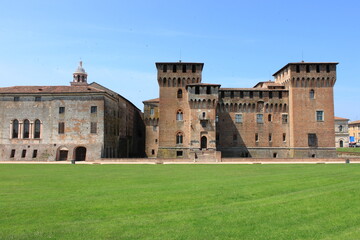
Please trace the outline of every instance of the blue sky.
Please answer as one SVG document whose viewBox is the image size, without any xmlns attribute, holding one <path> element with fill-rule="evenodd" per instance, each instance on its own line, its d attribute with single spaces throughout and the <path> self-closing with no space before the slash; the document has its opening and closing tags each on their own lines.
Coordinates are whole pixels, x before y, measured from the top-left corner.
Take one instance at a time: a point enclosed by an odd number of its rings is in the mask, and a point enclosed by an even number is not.
<svg viewBox="0 0 360 240">
<path fill-rule="evenodd" d="M 1 4 L 0 15 L 0 86 L 29 85 L 68 85 L 80 59 L 84 61 L 84 67 L 89 74 L 88 82 L 97 82 L 116 91 L 143 109 L 142 101 L 158 97 L 155 62 L 174 61 L 204 62 L 203 82 L 222 84 L 222 87 L 253 87 L 257 82 L 272 79 L 272 74 L 289 62 L 308 61 L 339 62 L 337 81 L 335 88 L 335 115 L 353 120 L 360 120 L 359 100 L 360 86 L 358 70 L 360 66 L 360 1 L 279 1 L 275 0 L 271 1 L 194 1 L 137 1 L 39 1 L 6 1 Z"/>
</svg>

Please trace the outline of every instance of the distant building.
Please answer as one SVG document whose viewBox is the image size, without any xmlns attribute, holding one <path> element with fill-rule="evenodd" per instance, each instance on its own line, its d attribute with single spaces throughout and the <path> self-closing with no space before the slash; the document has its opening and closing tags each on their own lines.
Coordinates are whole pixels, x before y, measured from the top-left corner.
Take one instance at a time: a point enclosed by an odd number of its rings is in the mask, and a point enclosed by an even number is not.
<svg viewBox="0 0 360 240">
<path fill-rule="evenodd" d="M 338 117 L 334 117 L 335 121 L 335 143 L 337 148 L 342 147 L 349 147 L 349 134 L 348 123 L 349 119 Z"/>
<path fill-rule="evenodd" d="M 355 143 L 360 143 L 360 120 L 355 121 L 349 122 L 349 134 L 350 138 L 353 138 Z"/>
<path fill-rule="evenodd" d="M 20 86 L 0 88 L 0 160 L 39 160 L 43 161 L 68 160 L 96 160 L 102 158 L 135 157 L 144 157 L 144 127 L 141 111 L 130 102 L 118 94 L 96 83 L 87 84 L 87 75 L 81 63 L 73 74 L 73 80 L 70 86 Z"/>
<path fill-rule="evenodd" d="M 210 84 L 202 83 L 202 77 L 203 63 L 181 62 L 160 62 L 156 64 L 159 89 L 159 98 L 144 102 L 144 117 L 146 128 L 146 153 L 147 157 L 170 158 L 191 158 L 195 160 L 200 160 L 204 157 L 209 160 L 224 157 L 286 158 L 331 157 L 336 157 L 335 144 L 333 92 L 333 87 L 336 81 L 336 63 L 328 62 L 307 62 L 289 63 L 274 74 L 275 81 L 260 82 L 252 88 L 221 88 L 219 84 Z"/>
</svg>

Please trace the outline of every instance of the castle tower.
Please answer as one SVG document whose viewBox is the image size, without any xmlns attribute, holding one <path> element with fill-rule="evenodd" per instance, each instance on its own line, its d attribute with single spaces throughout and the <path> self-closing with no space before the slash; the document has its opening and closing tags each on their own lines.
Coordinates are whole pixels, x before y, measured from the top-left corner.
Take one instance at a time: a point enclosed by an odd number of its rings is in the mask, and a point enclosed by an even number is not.
<svg viewBox="0 0 360 240">
<path fill-rule="evenodd" d="M 186 88 L 187 84 L 192 84 L 201 83 L 203 63 L 168 62 L 163 62 L 161 63 L 156 63 L 158 84 L 159 84 L 159 144 L 157 156 L 161 158 L 171 158 L 182 157 L 187 158 L 191 139 L 190 126 L 191 116 Z"/>
<path fill-rule="evenodd" d="M 333 87 L 336 81 L 336 65 L 339 63 L 331 62 L 300 62 L 296 63 L 289 63 L 273 75 L 277 83 L 284 84 L 289 91 L 290 139 L 290 157 L 336 157 L 335 146 L 334 117 L 334 106 Z"/>
<path fill-rule="evenodd" d="M 84 86 L 88 85 L 87 80 L 87 74 L 82 66 L 82 60 L 81 62 L 80 60 L 79 65 L 73 74 L 73 81 L 71 82 L 71 86 Z"/>
</svg>

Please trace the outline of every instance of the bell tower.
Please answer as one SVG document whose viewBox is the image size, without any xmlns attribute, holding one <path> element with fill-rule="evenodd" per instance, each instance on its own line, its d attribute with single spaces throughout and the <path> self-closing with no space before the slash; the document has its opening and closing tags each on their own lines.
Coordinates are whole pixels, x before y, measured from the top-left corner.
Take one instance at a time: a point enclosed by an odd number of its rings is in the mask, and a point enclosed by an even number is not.
<svg viewBox="0 0 360 240">
<path fill-rule="evenodd" d="M 71 86 L 84 86 L 88 85 L 87 80 L 87 74 L 82 66 L 82 60 L 81 62 L 80 60 L 79 65 L 73 74 L 73 81 L 71 82 Z"/>
</svg>

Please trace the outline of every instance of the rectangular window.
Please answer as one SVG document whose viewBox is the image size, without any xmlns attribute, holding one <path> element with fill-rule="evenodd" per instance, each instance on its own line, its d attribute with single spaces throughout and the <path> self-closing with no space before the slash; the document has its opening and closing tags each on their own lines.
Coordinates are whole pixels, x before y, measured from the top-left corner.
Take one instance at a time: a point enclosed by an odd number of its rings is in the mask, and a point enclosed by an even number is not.
<svg viewBox="0 0 360 240">
<path fill-rule="evenodd" d="M 65 111 L 65 107 L 59 107 L 59 114 L 63 114 Z"/>
<path fill-rule="evenodd" d="M 97 132 L 97 122 L 91 122 L 90 131 L 91 134 L 96 134 Z"/>
<path fill-rule="evenodd" d="M 41 100 L 41 98 L 42 97 L 39 96 L 35 97 L 35 101 L 38 102 L 42 101 Z"/>
<path fill-rule="evenodd" d="M 167 72 L 167 65 L 163 65 L 163 72 Z"/>
<path fill-rule="evenodd" d="M 176 154 L 177 157 L 182 157 L 183 155 L 183 151 L 177 151 Z"/>
<path fill-rule="evenodd" d="M 59 122 L 58 127 L 58 133 L 60 134 L 64 134 L 65 124 L 64 122 Z"/>
<path fill-rule="evenodd" d="M 283 124 L 287 124 L 288 122 L 288 115 L 287 114 L 283 114 L 282 117 L 282 122 Z"/>
<path fill-rule="evenodd" d="M 151 155 L 155 155 L 155 150 L 153 148 L 151 153 L 153 154 Z"/>
<path fill-rule="evenodd" d="M 286 142 L 286 133 L 283 133 L 283 142 Z"/>
<path fill-rule="evenodd" d="M 318 65 L 316 65 L 316 72 L 319 73 L 320 71 L 320 66 Z"/>
<path fill-rule="evenodd" d="M 154 115 L 154 108 L 150 108 L 150 115 Z"/>
<path fill-rule="evenodd" d="M 153 126 L 153 131 L 156 132 L 157 130 L 157 125 Z"/>
<path fill-rule="evenodd" d="M 272 133 L 269 133 L 269 142 L 272 142 Z"/>
<path fill-rule="evenodd" d="M 326 72 L 329 73 L 330 71 L 330 65 L 326 65 Z"/>
<path fill-rule="evenodd" d="M 39 151 L 35 149 L 34 151 L 33 149 L 33 153 L 32 158 L 37 158 L 37 151 Z"/>
<path fill-rule="evenodd" d="M 259 123 L 263 123 L 263 114 L 257 114 L 256 117 L 256 122 Z"/>
<path fill-rule="evenodd" d="M 218 123 L 219 121 L 219 116 L 217 115 L 215 119 L 215 122 Z"/>
<path fill-rule="evenodd" d="M 11 151 L 10 158 L 14 158 L 15 154 L 15 149 L 12 149 Z"/>
<path fill-rule="evenodd" d="M 186 73 L 186 65 L 183 65 L 182 68 L 182 72 L 185 73 Z"/>
<path fill-rule="evenodd" d="M 235 114 L 235 123 L 242 123 L 243 122 L 242 115 L 243 114 Z"/>
<path fill-rule="evenodd" d="M 240 98 L 244 98 L 244 92 L 241 91 L 240 94 Z"/>
<path fill-rule="evenodd" d="M 312 134 L 308 134 L 308 146 L 311 147 L 316 147 L 317 145 L 317 138 L 316 134 L 310 133 Z"/>
<path fill-rule="evenodd" d="M 306 72 L 310 72 L 310 65 L 306 65 Z"/>
<path fill-rule="evenodd" d="M 259 137 L 258 133 L 255 133 L 255 142 L 259 142 Z"/>
<path fill-rule="evenodd" d="M 269 92 L 269 98 L 272 98 L 273 96 L 272 92 Z"/>
<path fill-rule="evenodd" d="M 299 73 L 300 73 L 300 66 L 298 65 L 296 65 L 296 72 Z"/>
<path fill-rule="evenodd" d="M 249 92 L 249 97 L 252 98 L 253 98 L 253 92 Z"/>
<path fill-rule="evenodd" d="M 282 99 L 282 92 L 279 92 L 279 99 Z"/>
<path fill-rule="evenodd" d="M 91 106 L 91 111 L 89 112 L 93 113 L 97 113 L 97 106 Z"/>
<path fill-rule="evenodd" d="M 26 150 L 24 150 L 26 149 L 22 150 L 22 153 L 21 158 L 25 158 L 26 156 Z"/>
<path fill-rule="evenodd" d="M 324 112 L 322 111 L 316 111 L 316 119 L 318 122 L 323 121 L 324 121 Z"/>
<path fill-rule="evenodd" d="M 14 100 L 15 102 L 20 100 L 20 98 L 18 97 L 14 97 Z"/>
</svg>

